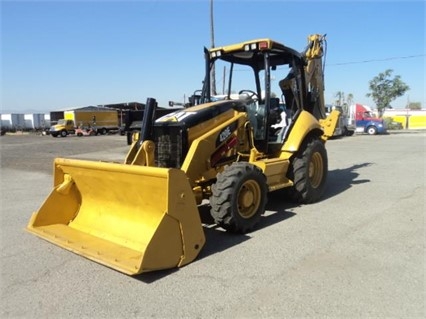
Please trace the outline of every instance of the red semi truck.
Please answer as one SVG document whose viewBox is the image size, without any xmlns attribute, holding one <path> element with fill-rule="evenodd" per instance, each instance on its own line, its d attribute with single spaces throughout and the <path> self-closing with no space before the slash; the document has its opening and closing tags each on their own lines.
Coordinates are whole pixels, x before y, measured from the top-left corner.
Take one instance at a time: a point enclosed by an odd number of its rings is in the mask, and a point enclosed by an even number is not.
<svg viewBox="0 0 426 319">
<path fill-rule="evenodd" d="M 366 133 L 370 135 L 382 134 L 386 133 L 386 128 L 383 119 L 376 117 L 373 112 L 371 108 L 365 105 L 359 104 L 354 104 L 350 106 L 349 119 L 350 124 L 355 125 L 355 132 L 360 133 Z"/>
</svg>

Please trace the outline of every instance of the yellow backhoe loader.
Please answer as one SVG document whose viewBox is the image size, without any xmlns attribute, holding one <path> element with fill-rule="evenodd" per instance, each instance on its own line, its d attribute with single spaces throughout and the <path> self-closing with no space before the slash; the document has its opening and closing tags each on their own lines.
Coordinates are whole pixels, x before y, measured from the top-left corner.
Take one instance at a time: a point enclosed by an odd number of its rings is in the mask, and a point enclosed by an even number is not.
<svg viewBox="0 0 426 319">
<path fill-rule="evenodd" d="M 198 207 L 204 200 L 209 200 L 212 217 L 217 225 L 230 232 L 247 233 L 255 227 L 264 212 L 269 192 L 284 189 L 289 199 L 303 203 L 311 203 L 319 200 L 323 192 L 327 176 L 328 164 L 325 142 L 333 133 L 339 113 L 334 112 L 325 118 L 323 87 L 323 56 L 325 36 L 315 34 L 308 37 L 308 46 L 302 53 L 270 39 L 260 39 L 204 50 L 206 65 L 205 79 L 196 104 L 161 117 L 154 120 L 157 103 L 154 98 L 148 98 L 141 129 L 134 140 L 123 163 L 115 163 L 58 158 L 54 162 L 54 188 L 37 212 L 33 214 L 26 229 L 31 233 L 75 253 L 129 275 L 186 265 L 195 259 L 203 247 L 205 238 Z M 210 78 L 212 67 L 224 70 L 223 94 L 217 94 Z M 281 111 L 282 120 L 279 124 L 276 116 Z"/>
</svg>

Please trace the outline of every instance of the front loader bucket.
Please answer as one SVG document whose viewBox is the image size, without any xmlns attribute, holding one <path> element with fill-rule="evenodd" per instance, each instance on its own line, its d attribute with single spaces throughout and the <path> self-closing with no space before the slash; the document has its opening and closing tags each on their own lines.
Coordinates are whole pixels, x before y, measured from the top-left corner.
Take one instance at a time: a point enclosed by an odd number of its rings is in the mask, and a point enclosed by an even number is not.
<svg viewBox="0 0 426 319">
<path fill-rule="evenodd" d="M 28 231 L 59 246 L 104 265 L 133 276 L 145 272 L 182 266 L 194 260 L 205 243 L 205 239 L 198 210 L 192 190 L 183 171 L 176 169 L 171 169 L 57 158 L 54 163 L 54 188 L 39 210 L 33 214 L 27 227 Z"/>
</svg>

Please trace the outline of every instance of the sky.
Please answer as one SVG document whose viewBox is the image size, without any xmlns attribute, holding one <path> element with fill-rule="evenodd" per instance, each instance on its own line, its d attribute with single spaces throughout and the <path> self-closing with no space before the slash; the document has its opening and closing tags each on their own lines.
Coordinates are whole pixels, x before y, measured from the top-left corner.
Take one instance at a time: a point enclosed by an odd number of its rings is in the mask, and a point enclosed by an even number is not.
<svg viewBox="0 0 426 319">
<path fill-rule="evenodd" d="M 161 106 L 167 107 L 169 101 L 184 102 L 196 90 L 201 89 L 204 72 L 203 47 L 211 47 L 210 32 L 210 0 L 71 1 L 3 1 L 1 3 L 1 113 L 47 112 L 72 107 L 130 102 L 145 103 L 147 98 L 155 98 Z M 353 95 L 355 102 L 375 107 L 374 102 L 365 95 L 369 92 L 369 81 L 388 68 L 411 88 L 407 93 L 390 104 L 395 108 L 404 108 L 408 102 L 419 102 L 426 109 L 425 86 L 425 20 L 426 14 L 425 1 L 343 1 L 229 0 L 214 0 L 213 5 L 215 47 L 258 38 L 270 38 L 300 51 L 306 47 L 308 34 L 327 34 L 327 50 L 325 60 L 325 99 L 328 104 L 334 103 L 337 92 Z"/>
</svg>

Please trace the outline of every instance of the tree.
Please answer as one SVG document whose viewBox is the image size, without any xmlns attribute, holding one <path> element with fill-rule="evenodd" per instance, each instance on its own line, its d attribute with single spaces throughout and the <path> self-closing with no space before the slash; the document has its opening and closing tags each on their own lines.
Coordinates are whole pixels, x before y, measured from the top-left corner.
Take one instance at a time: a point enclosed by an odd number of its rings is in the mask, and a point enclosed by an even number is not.
<svg viewBox="0 0 426 319">
<path fill-rule="evenodd" d="M 335 103 L 336 105 L 341 106 L 344 112 L 348 114 L 349 106 L 353 103 L 353 99 L 354 97 L 352 93 L 349 93 L 345 98 L 345 94 L 343 91 L 339 91 L 333 96 L 336 98 Z"/>
<path fill-rule="evenodd" d="M 377 107 L 380 117 L 383 113 L 386 107 L 390 107 L 390 103 L 397 98 L 405 94 L 405 92 L 409 90 L 409 86 L 402 81 L 400 76 L 398 74 L 393 78 L 391 78 L 393 71 L 392 69 L 388 69 L 381 73 L 380 73 L 369 82 L 369 87 L 370 93 L 366 94 L 367 97 L 371 97 L 375 103 Z"/>
<path fill-rule="evenodd" d="M 421 110 L 421 102 L 410 102 L 408 106 L 409 109 L 412 110 Z"/>
<path fill-rule="evenodd" d="M 342 91 L 338 91 L 335 95 L 336 100 L 335 103 L 339 106 L 340 106 L 344 103 L 345 99 L 345 93 Z"/>
<path fill-rule="evenodd" d="M 348 105 L 352 105 L 353 104 L 354 96 L 352 93 L 349 93 L 347 96 L 347 97 L 346 101 Z"/>
</svg>

